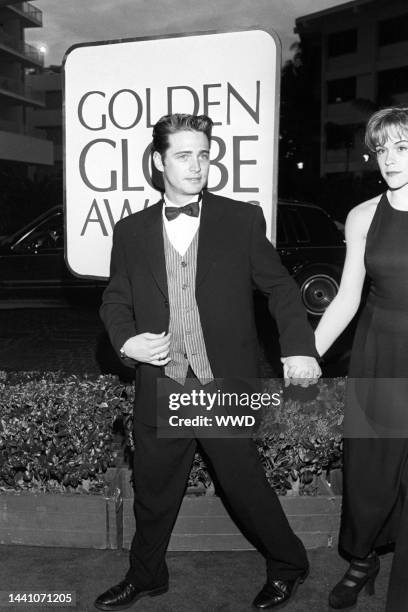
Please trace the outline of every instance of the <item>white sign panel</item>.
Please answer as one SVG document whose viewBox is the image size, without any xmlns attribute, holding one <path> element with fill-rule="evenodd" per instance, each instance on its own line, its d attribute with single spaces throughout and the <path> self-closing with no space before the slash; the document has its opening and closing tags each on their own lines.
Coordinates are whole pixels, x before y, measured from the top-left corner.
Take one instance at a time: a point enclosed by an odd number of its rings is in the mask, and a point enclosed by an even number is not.
<svg viewBox="0 0 408 612">
<path fill-rule="evenodd" d="M 277 130 L 280 47 L 274 34 L 258 29 L 240 31 L 118 41 L 74 46 L 66 54 L 64 72 L 65 112 L 65 181 L 66 257 L 68 266 L 77 275 L 91 277 L 108 277 L 112 234 L 114 225 L 123 216 L 136 212 L 160 200 L 160 192 L 152 185 L 150 151 L 153 124 L 162 116 L 173 112 L 209 115 L 214 122 L 208 189 L 217 194 L 261 205 L 266 218 L 268 235 L 272 237 L 276 186 Z"/>
</svg>

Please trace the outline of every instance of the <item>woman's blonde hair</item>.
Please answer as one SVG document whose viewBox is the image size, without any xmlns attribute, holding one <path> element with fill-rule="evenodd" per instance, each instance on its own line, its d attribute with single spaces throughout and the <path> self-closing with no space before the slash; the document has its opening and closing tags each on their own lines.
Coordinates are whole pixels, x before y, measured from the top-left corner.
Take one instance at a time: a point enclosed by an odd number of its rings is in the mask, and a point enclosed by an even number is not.
<svg viewBox="0 0 408 612">
<path fill-rule="evenodd" d="M 379 110 L 371 116 L 366 126 L 365 139 L 365 144 L 371 151 L 375 151 L 377 146 L 382 146 L 390 136 L 390 132 L 395 133 L 404 140 L 408 140 L 408 107 L 390 107 Z"/>
</svg>

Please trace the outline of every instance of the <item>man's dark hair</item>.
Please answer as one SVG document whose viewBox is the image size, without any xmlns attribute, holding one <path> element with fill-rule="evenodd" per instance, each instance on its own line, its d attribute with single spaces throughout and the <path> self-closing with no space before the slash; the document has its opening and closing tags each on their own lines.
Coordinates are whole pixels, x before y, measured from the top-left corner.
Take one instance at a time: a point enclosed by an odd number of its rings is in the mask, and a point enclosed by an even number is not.
<svg viewBox="0 0 408 612">
<path fill-rule="evenodd" d="M 153 127 L 153 137 L 152 150 L 157 152 L 162 156 L 169 146 L 168 135 L 182 131 L 197 131 L 205 134 L 210 142 L 213 122 L 207 115 L 196 115 L 175 113 L 161 117 Z"/>
</svg>

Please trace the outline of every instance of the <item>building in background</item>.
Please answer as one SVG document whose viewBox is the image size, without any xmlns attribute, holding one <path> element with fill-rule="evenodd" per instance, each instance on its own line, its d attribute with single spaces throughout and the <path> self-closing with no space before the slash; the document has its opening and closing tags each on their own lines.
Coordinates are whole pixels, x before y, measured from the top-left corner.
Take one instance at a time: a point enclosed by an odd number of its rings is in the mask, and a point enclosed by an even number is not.
<svg viewBox="0 0 408 612">
<path fill-rule="evenodd" d="M 41 69 L 44 61 L 43 55 L 37 48 L 25 43 L 24 29 L 34 27 L 42 27 L 42 12 L 31 3 L 8 0 L 0 0 L 0 170 L 3 175 L 10 173 L 33 177 L 38 169 L 53 165 L 53 144 L 44 131 L 33 129 L 28 122 L 29 109 L 40 109 L 45 108 L 44 96 L 27 84 L 27 71 Z"/>
<path fill-rule="evenodd" d="M 54 148 L 54 162 L 52 166 L 47 166 L 42 169 L 42 174 L 62 178 L 63 166 L 63 149 L 62 136 L 63 132 L 62 109 L 63 105 L 62 96 L 62 81 L 61 66 L 49 66 L 49 67 L 39 70 L 33 72 L 27 76 L 27 85 L 33 90 L 40 94 L 44 102 L 43 107 L 33 107 L 29 109 L 27 117 L 27 122 L 32 130 L 41 131 L 49 141 L 52 141 Z"/>
<path fill-rule="evenodd" d="M 315 61 L 319 62 L 312 74 L 315 81 L 309 90 L 316 93 L 316 105 L 320 105 L 320 133 L 313 146 L 320 149 L 320 176 L 348 174 L 360 175 L 368 168 L 366 151 L 363 144 L 364 126 L 369 115 L 380 107 L 396 104 L 408 104 L 408 4 L 406 0 L 355 0 L 336 7 L 301 17 L 296 20 L 296 31 L 307 48 L 314 47 L 319 53 L 314 53 Z"/>
</svg>

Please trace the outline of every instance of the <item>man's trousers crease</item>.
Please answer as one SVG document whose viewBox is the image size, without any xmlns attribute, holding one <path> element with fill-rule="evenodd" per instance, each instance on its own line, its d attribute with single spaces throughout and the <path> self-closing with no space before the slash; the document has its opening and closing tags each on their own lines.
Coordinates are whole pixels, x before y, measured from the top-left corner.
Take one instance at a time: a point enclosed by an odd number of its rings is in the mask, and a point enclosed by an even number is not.
<svg viewBox="0 0 408 612">
<path fill-rule="evenodd" d="M 134 434 L 135 440 L 134 464 L 136 533 L 133 540 L 130 553 L 130 567 L 127 578 L 133 585 L 148 588 L 163 584 L 168 581 L 168 572 L 165 560 L 165 554 L 174 524 L 182 501 L 197 445 L 196 438 L 158 438 L 156 428 L 140 423 L 135 423 Z M 210 461 L 233 516 L 249 539 L 267 558 L 268 574 L 277 579 L 292 579 L 304 572 L 308 565 L 306 553 L 302 543 L 292 531 L 275 492 L 268 483 L 254 442 L 248 438 L 203 438 L 197 439 Z"/>
</svg>

